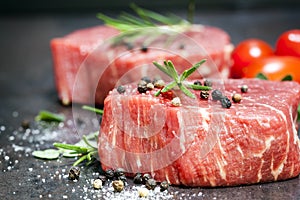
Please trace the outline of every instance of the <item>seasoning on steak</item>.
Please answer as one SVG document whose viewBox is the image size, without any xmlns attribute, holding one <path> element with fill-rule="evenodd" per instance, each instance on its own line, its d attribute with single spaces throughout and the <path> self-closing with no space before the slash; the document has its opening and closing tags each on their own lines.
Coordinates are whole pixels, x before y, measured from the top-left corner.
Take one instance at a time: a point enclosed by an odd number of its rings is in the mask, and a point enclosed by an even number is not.
<svg viewBox="0 0 300 200">
<path fill-rule="evenodd" d="M 146 64 L 151 64 L 155 60 L 171 60 L 178 66 L 182 66 L 187 67 L 204 57 L 209 57 L 214 61 L 202 69 L 204 77 L 213 76 L 217 73 L 220 73 L 227 78 L 230 64 L 230 53 L 232 49 L 232 45 L 228 34 L 219 28 L 199 25 L 193 25 L 181 35 L 181 39 L 168 35 L 171 37 L 158 37 L 156 44 L 151 43 L 151 46 L 147 46 L 147 50 L 140 50 L 144 48 L 142 42 L 150 40 L 145 39 L 136 43 L 130 44 L 130 50 L 127 43 L 121 46 L 108 45 L 108 40 L 119 33 L 116 29 L 105 26 L 100 26 L 79 30 L 61 38 L 56 38 L 51 41 L 51 46 L 55 76 L 55 81 L 59 97 L 63 104 L 69 104 L 73 102 L 86 104 L 90 103 L 103 104 L 104 99 L 110 90 L 114 88 L 118 80 L 127 72 L 138 66 Z M 189 41 L 183 40 L 183 34 Z M 154 34 L 157 34 L 155 30 L 152 30 Z"/>
<path fill-rule="evenodd" d="M 300 98 L 300 85 L 295 82 L 276 82 L 253 79 L 244 80 L 225 80 L 223 94 L 229 97 L 234 93 L 239 93 L 241 86 L 245 85 L 249 86 L 248 93 L 241 93 L 243 100 L 239 103 L 233 103 L 229 109 L 222 108 L 219 101 L 213 101 L 211 97 L 207 100 L 201 99 L 198 94 L 196 99 L 184 98 L 180 93 L 176 94 L 182 99 L 182 105 L 178 107 L 172 106 L 169 99 L 165 99 L 161 96 L 157 97 L 153 95 L 157 89 L 141 94 L 137 91 L 136 85 L 126 85 L 126 93 L 119 94 L 114 88 L 104 101 L 104 113 L 101 124 L 98 151 L 103 168 L 121 168 L 130 173 L 151 173 L 154 179 L 158 181 L 166 180 L 173 185 L 200 186 L 227 186 L 284 180 L 298 176 L 300 172 L 300 144 L 296 129 L 297 109 Z"/>
</svg>

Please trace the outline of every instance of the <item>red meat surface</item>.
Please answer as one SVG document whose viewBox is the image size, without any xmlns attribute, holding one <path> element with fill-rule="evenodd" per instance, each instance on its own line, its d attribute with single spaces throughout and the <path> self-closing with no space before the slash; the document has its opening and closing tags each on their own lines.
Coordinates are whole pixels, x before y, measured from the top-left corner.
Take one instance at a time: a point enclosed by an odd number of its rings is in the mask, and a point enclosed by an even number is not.
<svg viewBox="0 0 300 200">
<path fill-rule="evenodd" d="M 182 99 L 182 106 L 172 106 L 170 100 L 154 96 L 155 90 L 142 94 L 137 93 L 136 85 L 127 85 L 125 94 L 119 94 L 116 89 L 112 90 L 105 100 L 104 105 L 104 113 L 101 124 L 98 149 L 101 162 L 104 169 L 113 168 L 122 168 L 129 173 L 151 173 L 154 178 L 159 181 L 166 180 L 175 185 L 198 186 L 231 186 L 289 179 L 298 176 L 300 172 L 300 144 L 296 129 L 297 109 L 300 98 L 300 85 L 295 82 L 276 82 L 252 79 L 243 80 L 225 80 L 224 84 L 214 85 L 223 89 L 224 94 L 230 98 L 233 93 L 241 93 L 243 99 L 240 103 L 233 103 L 229 109 L 222 108 L 219 101 L 199 99 L 199 91 L 192 91 L 197 95 L 196 99 L 185 97 L 180 93 L 175 94 Z M 240 89 L 241 85 L 249 85 L 248 93 L 242 93 Z"/>
<path fill-rule="evenodd" d="M 104 99 L 108 93 L 116 84 L 123 75 L 137 66 L 145 65 L 157 60 L 163 60 L 170 59 L 177 65 L 185 68 L 193 64 L 203 58 L 208 58 L 212 62 L 207 62 L 207 66 L 203 68 L 202 75 L 206 77 L 218 75 L 227 78 L 230 64 L 230 52 L 232 48 L 229 35 L 224 31 L 219 28 L 199 25 L 194 25 L 174 39 L 171 35 L 159 38 L 148 47 L 147 51 L 142 51 L 141 48 L 142 43 L 149 40 L 150 36 L 157 32 L 153 30 L 151 35 L 141 39 L 134 44 L 133 49 L 129 50 L 124 45 L 119 46 L 109 45 L 108 40 L 119 33 L 116 29 L 105 26 L 100 26 L 79 30 L 61 38 L 56 38 L 51 41 L 51 46 L 55 76 L 55 81 L 59 98 L 66 105 L 72 102 L 88 104 L 103 104 Z M 128 82 L 132 82 L 135 77 L 132 75 L 126 78 Z M 138 73 L 144 73 L 141 69 Z"/>
</svg>

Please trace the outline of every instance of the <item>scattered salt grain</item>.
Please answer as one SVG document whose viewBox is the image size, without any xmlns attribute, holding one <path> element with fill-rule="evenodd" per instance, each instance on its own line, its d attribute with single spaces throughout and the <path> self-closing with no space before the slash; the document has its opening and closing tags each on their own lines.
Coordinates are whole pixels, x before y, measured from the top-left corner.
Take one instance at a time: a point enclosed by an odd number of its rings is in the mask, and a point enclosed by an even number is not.
<svg viewBox="0 0 300 200">
<path fill-rule="evenodd" d="M 61 196 L 64 198 L 62 199 L 67 199 L 69 197 L 66 195 Z"/>
<path fill-rule="evenodd" d="M 20 114 L 16 111 L 13 111 L 12 114 L 13 117 L 18 117 L 19 115 Z"/>
<path fill-rule="evenodd" d="M 9 159 L 9 156 L 5 156 L 4 159 L 6 161 L 10 160 Z"/>
<path fill-rule="evenodd" d="M 11 141 L 15 140 L 15 137 L 14 136 L 10 136 L 9 139 L 9 141 Z"/>
<path fill-rule="evenodd" d="M 0 131 L 5 131 L 6 127 L 5 129 L 5 126 L 1 126 L 0 129 Z"/>
</svg>

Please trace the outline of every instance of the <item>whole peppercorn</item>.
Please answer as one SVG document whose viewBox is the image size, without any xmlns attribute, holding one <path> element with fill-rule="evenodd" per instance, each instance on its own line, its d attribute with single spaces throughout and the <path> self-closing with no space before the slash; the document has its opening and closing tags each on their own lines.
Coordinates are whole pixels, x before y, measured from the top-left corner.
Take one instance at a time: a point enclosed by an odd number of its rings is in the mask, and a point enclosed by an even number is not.
<svg viewBox="0 0 300 200">
<path fill-rule="evenodd" d="M 120 94 L 124 93 L 126 90 L 124 86 L 121 85 L 117 87 L 117 92 Z"/>
<path fill-rule="evenodd" d="M 139 93 L 146 93 L 147 89 L 148 90 L 147 86 L 147 82 L 142 80 L 140 81 L 139 81 L 138 85 L 138 89 Z"/>
<path fill-rule="evenodd" d="M 114 170 L 110 169 L 109 169 L 105 171 L 105 176 L 109 179 L 113 179 L 114 177 Z"/>
<path fill-rule="evenodd" d="M 117 179 L 123 181 L 124 183 L 127 182 L 127 179 L 125 175 L 120 175 L 122 176 L 117 177 Z"/>
<path fill-rule="evenodd" d="M 151 83 L 151 79 L 147 76 L 145 76 L 141 78 L 141 80 L 146 82 L 147 83 Z"/>
<path fill-rule="evenodd" d="M 30 127 L 30 121 L 29 121 L 25 119 L 24 119 L 21 124 L 21 127 L 24 129 L 29 129 Z"/>
<path fill-rule="evenodd" d="M 146 183 L 150 178 L 151 180 L 151 175 L 146 173 L 147 174 L 144 174 L 142 178 L 143 182 L 143 184 L 147 184 Z"/>
<path fill-rule="evenodd" d="M 223 108 L 230 108 L 232 104 L 231 105 L 231 101 L 226 97 L 224 97 L 220 99 L 221 104 Z"/>
<path fill-rule="evenodd" d="M 133 182 L 136 184 L 142 184 L 143 182 L 143 177 L 141 173 L 136 173 L 136 174 L 133 179 Z"/>
<path fill-rule="evenodd" d="M 120 180 L 116 180 L 112 182 L 112 185 L 115 191 L 117 192 L 121 192 L 124 188 L 124 182 Z"/>
<path fill-rule="evenodd" d="M 165 86 L 165 82 L 161 79 L 157 79 L 153 81 L 154 87 L 157 88 L 163 88 Z"/>
<path fill-rule="evenodd" d="M 170 184 L 166 181 L 164 181 L 160 183 L 160 191 L 164 191 L 168 189 L 169 185 Z"/>
<path fill-rule="evenodd" d="M 248 89 L 248 86 L 246 85 L 242 85 L 241 88 L 241 92 L 243 93 L 247 93 Z"/>
<path fill-rule="evenodd" d="M 209 92 L 207 91 L 201 91 L 200 94 L 200 98 L 203 99 L 208 99 L 209 95 Z"/>
<path fill-rule="evenodd" d="M 218 101 L 216 100 L 221 100 L 223 96 L 222 92 L 220 90 L 216 89 L 217 90 L 212 91 L 211 96 L 212 94 L 212 99 Z"/>
<path fill-rule="evenodd" d="M 139 197 L 147 197 L 149 193 L 149 190 L 146 188 L 139 188 L 138 191 Z"/>
<path fill-rule="evenodd" d="M 212 87 L 212 82 L 209 80 L 205 80 L 204 82 L 204 86 L 207 86 Z"/>
<path fill-rule="evenodd" d="M 179 47 L 179 49 L 184 49 L 185 47 L 185 45 L 184 44 L 180 44 Z"/>
<path fill-rule="evenodd" d="M 97 179 L 100 179 L 101 180 L 103 185 L 107 182 L 107 177 L 104 175 L 99 175 Z"/>
<path fill-rule="evenodd" d="M 232 95 L 232 100 L 234 103 L 238 103 L 242 100 L 242 96 L 239 94 L 236 93 Z"/>
<path fill-rule="evenodd" d="M 197 80 L 194 82 L 194 85 L 200 85 L 201 86 L 202 85 L 201 81 Z"/>
<path fill-rule="evenodd" d="M 69 172 L 68 177 L 70 180 L 74 180 L 77 179 L 78 181 L 80 174 L 80 168 L 76 166 L 74 166 L 70 168 Z"/>
<path fill-rule="evenodd" d="M 146 85 L 148 90 L 150 90 L 154 89 L 154 85 L 151 83 L 147 83 L 147 85 Z"/>
<path fill-rule="evenodd" d="M 150 190 L 154 190 L 157 184 L 157 182 L 152 178 L 151 178 L 147 180 L 145 184 L 146 188 Z"/>
<path fill-rule="evenodd" d="M 124 176 L 125 174 L 125 170 L 122 168 L 117 168 L 114 172 L 114 176 L 117 177 Z"/>
<path fill-rule="evenodd" d="M 103 184 L 101 180 L 99 179 L 95 179 L 93 182 L 93 187 L 96 189 L 101 189 L 102 188 L 102 184 Z"/>
<path fill-rule="evenodd" d="M 147 52 L 148 51 L 148 47 L 144 45 L 142 45 L 141 50 L 143 52 Z"/>
<path fill-rule="evenodd" d="M 174 106 L 181 106 L 181 101 L 179 97 L 176 97 L 171 100 L 171 104 Z"/>
</svg>

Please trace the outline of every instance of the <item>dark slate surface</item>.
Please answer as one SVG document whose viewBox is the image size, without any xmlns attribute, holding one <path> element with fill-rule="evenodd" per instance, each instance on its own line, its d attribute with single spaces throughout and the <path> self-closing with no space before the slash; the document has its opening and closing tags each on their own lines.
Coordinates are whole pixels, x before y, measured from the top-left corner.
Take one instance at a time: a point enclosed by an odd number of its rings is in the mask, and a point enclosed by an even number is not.
<svg viewBox="0 0 300 200">
<path fill-rule="evenodd" d="M 83 199 L 101 198 L 103 191 L 93 191 L 90 181 L 99 173 L 99 163 L 87 168 L 82 168 L 81 179 L 77 182 L 70 181 L 65 177 L 74 159 L 63 159 L 51 161 L 39 160 L 32 157 L 31 152 L 36 149 L 50 148 L 54 141 L 76 142 L 79 138 L 72 122 L 72 107 L 62 107 L 57 99 L 53 78 L 51 55 L 49 47 L 49 40 L 54 37 L 61 36 L 80 28 L 101 24 L 95 17 L 95 13 L 81 14 L 77 15 L 49 14 L 41 14 L 37 15 L 31 14 L 15 16 L 11 15 L 5 15 L 0 17 L 0 42 L 1 46 L 0 51 L 0 149 L 0 199 Z M 279 34 L 288 29 L 299 28 L 300 10 L 296 10 L 240 11 L 197 12 L 195 22 L 217 26 L 225 29 L 231 36 L 234 44 L 244 39 L 251 37 L 261 38 L 273 45 Z M 184 188 L 172 187 L 169 193 L 176 199 L 300 199 L 300 179 L 299 177 L 281 182 L 236 187 L 220 188 Z M 42 109 L 64 113 L 68 119 L 64 124 L 56 125 L 35 125 L 34 116 Z M 19 127 L 24 120 L 30 121 L 31 128 L 29 132 Z M 96 127 L 90 123 L 82 129 L 87 133 Z M 184 11 L 177 14 L 184 16 Z M 85 112 L 81 115 L 84 119 Z"/>
</svg>

